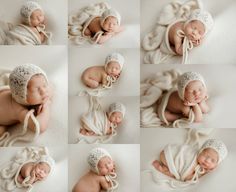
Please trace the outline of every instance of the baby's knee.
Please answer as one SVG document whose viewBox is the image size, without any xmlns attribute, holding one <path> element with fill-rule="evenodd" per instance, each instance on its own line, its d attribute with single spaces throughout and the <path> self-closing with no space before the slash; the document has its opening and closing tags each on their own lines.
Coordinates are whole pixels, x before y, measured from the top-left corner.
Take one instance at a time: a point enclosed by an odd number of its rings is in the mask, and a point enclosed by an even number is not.
<svg viewBox="0 0 236 192">
<path fill-rule="evenodd" d="M 89 86 L 91 88 L 96 88 L 100 85 L 99 84 L 98 82 L 93 80 L 89 80 L 88 82 L 87 80 L 87 86 Z"/>
</svg>

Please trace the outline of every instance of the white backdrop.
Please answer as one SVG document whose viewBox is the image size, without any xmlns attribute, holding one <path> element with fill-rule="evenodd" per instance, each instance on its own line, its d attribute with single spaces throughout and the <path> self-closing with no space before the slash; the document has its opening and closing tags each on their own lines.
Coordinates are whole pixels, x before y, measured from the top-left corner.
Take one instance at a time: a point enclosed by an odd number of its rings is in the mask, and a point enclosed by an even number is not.
<svg viewBox="0 0 236 192">
<path fill-rule="evenodd" d="M 74 46 L 70 46 L 69 49 L 69 95 L 76 95 L 80 89 L 84 91 L 85 87 L 81 80 L 81 76 L 84 70 L 92 66 L 101 66 L 105 64 L 105 59 L 107 55 L 113 52 L 117 52 L 122 54 L 125 58 L 125 62 L 123 67 L 122 72 L 117 82 L 114 83 L 112 88 L 106 92 L 106 95 L 113 96 L 139 96 L 139 78 L 140 80 L 139 50 L 137 49 L 113 49 L 107 48 L 99 49 L 95 49 L 79 48 Z"/>
<path fill-rule="evenodd" d="M 163 71 L 173 69 L 178 69 L 182 72 L 190 71 L 194 71 L 200 73 L 204 77 L 207 87 L 210 98 L 208 99 L 211 110 L 209 113 L 204 115 L 204 119 L 202 123 L 196 123 L 191 125 L 191 127 L 198 127 L 229 128 L 235 128 L 236 126 L 235 116 L 236 102 L 235 103 L 236 93 L 235 87 L 236 77 L 235 75 L 236 71 L 236 65 L 219 65 L 215 66 L 211 65 L 178 65 L 169 64 L 165 65 L 141 65 L 141 81 L 160 71 Z"/>
<path fill-rule="evenodd" d="M 101 147 L 105 149 L 109 152 L 116 164 L 117 174 L 117 180 L 119 183 L 119 188 L 115 192 L 140 192 L 140 171 L 139 167 L 140 163 L 140 150 L 139 145 L 86 145 L 80 144 L 82 145 L 69 145 L 69 159 L 68 157 L 69 165 L 69 173 L 68 171 L 69 179 L 69 187 L 68 191 L 71 191 L 73 187 L 81 177 L 89 171 L 89 167 L 87 161 L 87 157 L 89 152 L 95 147 Z"/>
<path fill-rule="evenodd" d="M 67 142 L 67 132 L 68 98 L 68 88 L 67 55 L 67 51 L 66 47 L 62 46 L 56 46 L 52 47 L 44 46 L 36 47 L 35 46 L 33 50 L 30 46 L 25 47 L 19 46 L 2 46 L 0 49 L 1 56 L 0 61 L 0 68 L 13 69 L 15 66 L 26 63 L 32 63 L 42 68 L 46 73 L 48 77 L 50 83 L 52 84 L 54 92 L 53 102 L 51 108 L 51 115 L 47 131 L 40 135 L 38 139 L 34 142 L 28 144 L 24 143 L 20 144 L 23 146 L 28 145 L 39 145 L 56 146 L 68 143 Z"/>
<path fill-rule="evenodd" d="M 207 192 L 211 191 L 218 192 L 226 191 L 229 192 L 233 192 L 236 190 L 235 181 L 235 175 L 233 170 L 236 170 L 236 163 L 235 165 L 236 157 L 236 149 L 235 130 L 231 129 L 215 129 L 209 138 L 213 138 L 222 140 L 226 144 L 228 151 L 228 155 L 224 161 L 213 172 L 206 175 L 201 178 L 198 184 L 190 187 L 184 190 L 173 190 L 176 192 L 197 192 L 195 191 Z M 187 132 L 185 129 L 167 129 L 165 128 L 153 129 L 142 129 L 141 132 L 141 169 L 142 170 L 148 169 L 148 164 L 155 159 L 159 159 L 159 154 L 168 143 L 176 143 L 180 144 L 185 141 L 185 136 Z M 155 192 L 157 191 L 166 192 L 171 190 L 165 190 L 161 187 L 154 183 L 150 174 L 143 172 L 141 174 L 141 192 Z"/>
<path fill-rule="evenodd" d="M 140 36 L 140 27 L 139 23 L 140 19 L 140 5 L 139 0 L 131 0 L 127 1 L 123 0 L 118 1 L 116 0 L 108 0 L 104 1 L 107 2 L 111 7 L 115 9 L 120 13 L 121 17 L 121 23 L 125 28 L 125 30 L 112 38 L 108 41 L 101 45 L 95 45 L 87 44 L 83 46 L 87 47 L 103 47 L 124 48 L 139 48 Z M 83 7 L 92 4 L 101 2 L 102 1 L 94 0 L 79 0 L 81 1 L 73 0 L 69 0 L 69 14 L 73 13 L 77 13 L 78 10 Z M 68 42 L 71 44 L 71 41 Z"/>
<path fill-rule="evenodd" d="M 51 191 L 58 192 L 64 192 L 67 190 L 68 186 L 68 177 L 67 179 L 68 172 L 68 166 L 67 151 L 67 147 L 63 146 L 59 146 L 61 147 L 48 147 L 49 153 L 55 161 L 55 166 L 53 172 L 49 175 L 45 181 L 35 183 L 34 186 L 33 191 L 36 192 L 43 192 L 41 191 L 48 192 L 53 192 Z M 13 147 L 9 148 L 0 148 L 0 152 L 1 156 L 0 161 L 0 169 L 6 163 L 10 161 L 11 157 L 12 159 L 18 151 L 23 149 L 24 148 L 16 147 Z M 18 189 L 20 190 L 16 190 L 13 192 L 25 192 L 25 190 L 21 189 L 23 190 Z M 0 188 L 0 192 L 6 192 L 4 190 Z M 60 185 L 57 184 L 60 183 Z"/>
<path fill-rule="evenodd" d="M 204 40 L 201 46 L 194 48 L 191 52 L 190 50 L 189 59 L 187 63 L 192 64 L 235 64 L 236 57 L 234 49 L 235 49 L 236 39 L 235 37 L 236 29 L 234 26 L 236 15 L 236 1 L 232 0 L 219 1 L 211 0 L 206 1 L 202 0 L 205 9 L 209 11 L 212 15 L 214 20 L 214 25 L 213 29 L 207 36 Z M 141 42 L 143 39 L 144 35 L 150 31 L 154 26 L 162 8 L 172 0 L 168 0 L 164 1 L 160 0 L 152 1 L 154 0 L 141 0 Z M 167 63 L 181 63 L 181 59 L 178 57 L 176 57 L 172 59 Z M 143 50 L 142 52 L 141 63 L 143 63 Z"/>
<path fill-rule="evenodd" d="M 33 0 L 40 4 L 45 13 L 46 18 L 47 22 L 46 30 L 51 32 L 53 33 L 52 42 L 53 45 L 66 45 L 67 43 L 67 2 L 63 0 Z M 26 0 L 0 0 L 0 20 L 7 22 L 9 22 L 15 24 L 19 24 L 21 20 L 20 11 L 21 7 Z"/>
<path fill-rule="evenodd" d="M 139 143 L 139 133 L 140 129 L 139 122 L 139 97 L 103 97 L 100 99 L 103 109 L 107 111 L 108 108 L 111 103 L 116 102 L 120 102 L 124 104 L 126 108 L 126 111 L 124 120 L 121 125 L 117 128 L 117 135 L 112 139 L 112 143 Z M 69 99 L 69 143 L 74 143 L 78 140 L 76 140 L 80 126 L 80 119 L 83 114 L 87 112 L 89 105 L 88 107 L 89 102 L 87 97 L 80 97 L 76 96 L 72 97 L 72 95 Z"/>
</svg>

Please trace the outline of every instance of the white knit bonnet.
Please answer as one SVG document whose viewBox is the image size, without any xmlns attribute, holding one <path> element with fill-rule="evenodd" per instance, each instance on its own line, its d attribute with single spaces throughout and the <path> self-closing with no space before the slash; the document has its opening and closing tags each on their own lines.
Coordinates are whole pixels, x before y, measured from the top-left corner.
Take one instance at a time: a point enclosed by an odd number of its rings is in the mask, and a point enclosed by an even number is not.
<svg viewBox="0 0 236 192">
<path fill-rule="evenodd" d="M 201 150 L 200 150 L 199 154 L 205 149 L 210 148 L 216 151 L 217 152 L 219 157 L 218 164 L 223 160 L 225 159 L 228 153 L 227 147 L 226 146 L 221 140 L 213 139 L 208 139 L 202 146 Z"/>
<path fill-rule="evenodd" d="M 9 83 L 12 95 L 12 96 L 15 100 L 17 102 L 23 105 L 29 105 L 27 102 L 27 87 L 28 83 L 33 76 L 39 74 L 43 75 L 45 78 L 47 82 L 48 82 L 46 74 L 42 69 L 35 65 L 31 64 L 24 64 L 16 67 L 11 73 L 9 79 Z"/>
<path fill-rule="evenodd" d="M 123 117 L 124 118 L 126 110 L 125 106 L 121 103 L 117 102 L 113 103 L 109 106 L 108 113 L 109 118 L 113 112 L 121 112 Z"/>
<path fill-rule="evenodd" d="M 108 158 L 112 159 L 111 155 L 104 149 L 102 148 L 95 148 L 91 150 L 89 154 L 87 159 L 88 163 L 89 164 L 92 171 L 98 174 L 99 174 L 98 165 L 99 162 L 101 158 L 106 157 L 110 157 Z"/>
<path fill-rule="evenodd" d="M 193 10 L 188 19 L 186 23 L 185 24 L 185 25 L 192 21 L 196 20 L 201 21 L 205 28 L 205 32 L 204 35 L 208 33 L 213 27 L 214 23 L 213 19 L 210 13 L 204 10 L 200 9 L 197 9 Z"/>
<path fill-rule="evenodd" d="M 51 173 L 55 165 L 55 161 L 54 160 L 51 156 L 47 155 L 42 155 L 38 161 L 38 163 L 47 163 L 49 165 L 50 169 L 50 173 Z"/>
<path fill-rule="evenodd" d="M 183 74 L 179 77 L 177 85 L 179 97 L 183 100 L 184 100 L 184 95 L 185 89 L 188 84 L 193 81 L 199 81 L 204 85 L 202 86 L 206 87 L 206 85 L 203 77 L 199 74 L 195 72 L 187 72 Z"/>
<path fill-rule="evenodd" d="M 41 10 L 43 12 L 42 8 L 41 7 L 37 2 L 33 1 L 26 1 L 22 7 L 20 11 L 20 13 L 22 17 L 24 22 L 27 24 L 31 25 L 30 22 L 30 17 L 32 13 L 36 10 Z"/>
<path fill-rule="evenodd" d="M 113 9 L 108 9 L 104 11 L 101 16 L 101 25 L 102 27 L 107 17 L 108 18 L 110 16 L 112 16 L 116 18 L 119 26 L 121 22 L 121 16 L 118 11 L 117 11 Z"/>
<path fill-rule="evenodd" d="M 109 63 L 113 61 L 118 63 L 120 66 L 120 70 L 122 70 L 124 63 L 124 57 L 120 54 L 115 52 L 110 54 L 106 57 L 105 62 L 105 71 Z"/>
</svg>

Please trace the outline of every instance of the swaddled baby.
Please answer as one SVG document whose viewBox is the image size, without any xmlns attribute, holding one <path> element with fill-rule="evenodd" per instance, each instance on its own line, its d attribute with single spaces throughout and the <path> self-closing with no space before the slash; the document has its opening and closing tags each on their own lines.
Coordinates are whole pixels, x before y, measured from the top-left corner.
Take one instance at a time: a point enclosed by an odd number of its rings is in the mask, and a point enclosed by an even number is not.
<svg viewBox="0 0 236 192">
<path fill-rule="evenodd" d="M 190 50 L 194 45 L 194 47 L 199 46 L 202 42 L 203 39 L 208 32 L 209 32 L 213 25 L 213 20 L 211 14 L 206 11 L 199 9 L 195 9 L 197 10 L 192 11 L 188 20 L 186 21 L 178 21 L 171 25 L 169 28 L 168 36 L 171 48 L 179 55 L 183 55 L 184 48 L 183 45 L 184 38 L 185 36 L 188 40 L 190 45 Z"/>
<path fill-rule="evenodd" d="M 9 127 L 15 124 L 22 123 L 26 124 L 25 120 L 27 116 L 32 114 L 30 109 L 34 109 L 34 114 L 39 124 L 40 130 L 41 133 L 45 131 L 48 125 L 50 114 L 50 109 L 52 93 L 49 84 L 47 77 L 44 71 L 37 66 L 30 64 L 24 64 L 16 67 L 11 73 L 9 79 L 10 88 L 5 88 L 0 91 L 0 137 L 7 129 Z M 36 124 L 34 122 L 31 115 L 28 121 L 28 126 L 31 130 L 35 131 Z"/>
<path fill-rule="evenodd" d="M 55 163 L 54 161 L 50 156 L 44 155 L 43 155 L 38 162 L 28 162 L 26 163 L 22 166 L 18 175 L 17 178 L 18 183 L 22 184 L 23 183 L 29 185 L 29 184 L 31 185 L 38 181 L 41 181 L 46 179 L 50 172 L 51 173 Z"/>
<path fill-rule="evenodd" d="M 186 72 L 179 77 L 177 86 L 177 90 L 175 89 L 170 90 L 162 99 L 161 103 L 159 103 L 158 110 L 158 114 L 161 120 L 167 124 L 168 122 L 172 122 L 185 117 L 189 118 L 191 109 L 194 115 L 194 122 L 201 122 L 204 114 L 209 112 L 209 107 L 207 103 L 208 96 L 205 82 L 203 78 L 200 74 L 193 72 Z M 166 102 L 166 106 L 162 104 Z"/>
<path fill-rule="evenodd" d="M 115 102 L 116 103 L 112 103 L 109 107 L 107 115 L 107 123 L 104 125 L 107 127 L 103 128 L 104 132 L 103 134 L 107 135 L 111 135 L 114 131 L 115 128 L 119 125 L 120 125 L 124 118 L 126 109 L 125 110 L 125 106 L 121 103 Z M 80 133 L 84 135 L 97 135 L 86 123 L 82 121 L 81 123 L 82 127 L 80 129 Z M 96 121 L 98 120 L 93 120 Z"/>
<path fill-rule="evenodd" d="M 8 38 L 6 40 L 6 44 L 11 45 L 18 44 L 27 45 L 31 44 L 32 45 L 36 45 L 47 44 L 46 41 L 50 38 L 51 34 L 46 32 L 45 29 L 46 27 L 45 16 L 44 12 L 42 8 L 37 2 L 31 1 L 26 1 L 26 2 L 22 7 L 20 12 L 23 22 L 19 25 L 10 30 L 8 34 L 7 33 Z"/>
<path fill-rule="evenodd" d="M 112 9 L 108 9 L 103 12 L 101 16 L 94 16 L 88 19 L 84 26 L 83 25 L 82 35 L 91 37 L 93 40 L 99 44 L 101 44 L 105 42 L 115 35 L 119 33 L 124 29 L 122 28 L 124 27 L 120 26 L 121 21 L 121 17 L 119 13 L 116 10 Z"/>
<path fill-rule="evenodd" d="M 83 176 L 82 176 L 74 187 L 72 191 L 75 192 L 100 192 L 104 190 L 108 191 L 114 191 L 112 190 L 118 187 L 118 182 L 114 180 L 117 177 L 115 168 L 115 164 L 111 156 L 105 149 L 101 148 L 95 148 L 90 151 L 90 152 L 87 160 L 91 170 Z"/>
<path fill-rule="evenodd" d="M 121 54 L 117 53 L 110 53 L 106 58 L 105 62 L 105 66 L 96 66 L 90 67 L 85 70 L 82 75 L 82 80 L 85 85 L 90 88 L 92 88 L 94 89 L 99 87 L 99 85 L 102 85 L 102 87 L 110 87 L 112 83 L 116 81 L 119 77 L 123 67 L 124 63 L 124 58 Z"/>
<path fill-rule="evenodd" d="M 160 160 L 154 160 L 152 164 L 155 168 L 156 169 L 164 174 L 179 180 L 184 181 L 192 181 L 194 182 L 198 180 L 198 178 L 208 173 L 213 170 L 224 160 L 227 155 L 227 149 L 225 145 L 222 141 L 214 139 L 208 139 L 202 146 L 197 155 L 193 164 L 192 164 L 188 166 L 192 169 L 188 170 L 185 170 L 186 174 L 181 175 L 181 173 L 175 173 L 171 167 L 170 169 L 171 163 L 171 162 L 169 158 L 167 158 L 170 147 L 168 145 L 160 154 Z M 185 154 L 186 159 L 188 155 Z M 180 175 L 180 179 L 179 177 L 178 175 Z"/>
</svg>

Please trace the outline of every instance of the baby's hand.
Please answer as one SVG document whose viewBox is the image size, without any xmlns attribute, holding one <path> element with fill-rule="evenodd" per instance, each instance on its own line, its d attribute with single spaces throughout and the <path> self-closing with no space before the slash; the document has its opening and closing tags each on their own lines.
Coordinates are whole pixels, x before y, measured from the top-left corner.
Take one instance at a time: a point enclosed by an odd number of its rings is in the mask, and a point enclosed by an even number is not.
<svg viewBox="0 0 236 192">
<path fill-rule="evenodd" d="M 186 106 L 194 106 L 198 103 L 192 103 L 186 100 L 184 100 L 183 104 Z"/>
<path fill-rule="evenodd" d="M 198 40 L 191 40 L 193 44 L 194 47 L 195 45 L 195 47 L 200 45 L 201 43 L 201 39 L 196 39 Z"/>
</svg>

